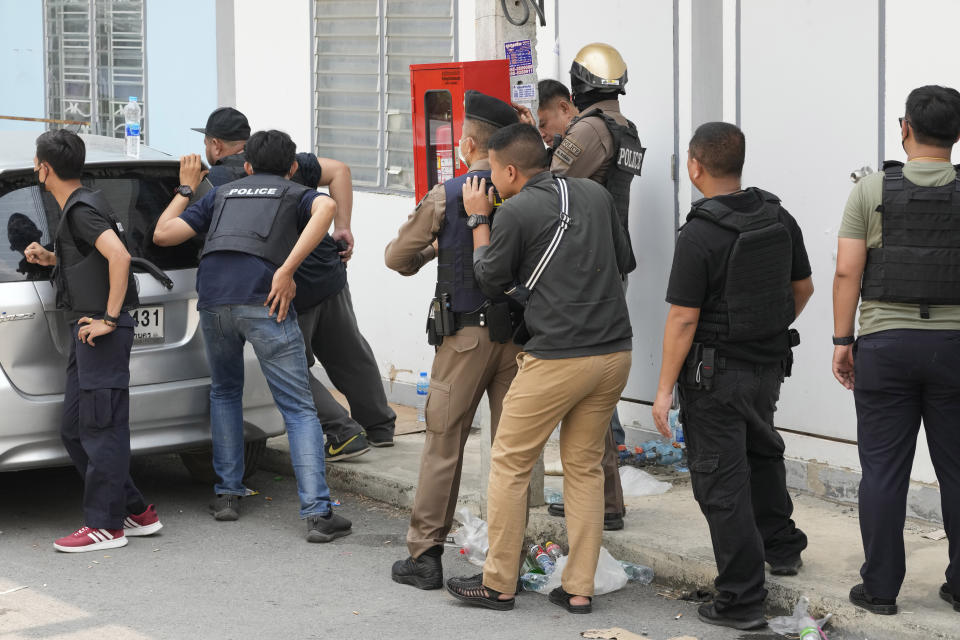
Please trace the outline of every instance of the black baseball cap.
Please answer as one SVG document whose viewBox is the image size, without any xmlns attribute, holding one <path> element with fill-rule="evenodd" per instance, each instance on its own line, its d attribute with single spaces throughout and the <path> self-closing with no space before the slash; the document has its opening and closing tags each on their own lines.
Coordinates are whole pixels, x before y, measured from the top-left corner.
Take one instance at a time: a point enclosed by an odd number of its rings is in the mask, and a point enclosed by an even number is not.
<svg viewBox="0 0 960 640">
<path fill-rule="evenodd" d="M 465 117 L 485 122 L 499 128 L 518 122 L 518 115 L 514 108 L 509 104 L 498 99 L 475 90 L 469 90 L 465 92 L 464 107 Z"/>
<path fill-rule="evenodd" d="M 231 107 L 221 107 L 212 112 L 208 118 L 205 128 L 192 128 L 192 130 L 202 133 L 208 136 L 226 141 L 238 141 L 250 139 L 251 130 L 245 114 Z"/>
</svg>

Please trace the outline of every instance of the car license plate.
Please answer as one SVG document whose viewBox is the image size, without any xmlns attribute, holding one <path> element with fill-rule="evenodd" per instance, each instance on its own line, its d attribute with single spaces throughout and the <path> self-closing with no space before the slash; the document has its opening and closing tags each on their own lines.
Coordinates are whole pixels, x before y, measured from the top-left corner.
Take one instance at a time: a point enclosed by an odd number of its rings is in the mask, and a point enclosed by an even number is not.
<svg viewBox="0 0 960 640">
<path fill-rule="evenodd" d="M 162 306 L 146 306 L 129 311 L 134 320 L 134 345 L 140 345 L 164 343 L 164 318 Z"/>
</svg>

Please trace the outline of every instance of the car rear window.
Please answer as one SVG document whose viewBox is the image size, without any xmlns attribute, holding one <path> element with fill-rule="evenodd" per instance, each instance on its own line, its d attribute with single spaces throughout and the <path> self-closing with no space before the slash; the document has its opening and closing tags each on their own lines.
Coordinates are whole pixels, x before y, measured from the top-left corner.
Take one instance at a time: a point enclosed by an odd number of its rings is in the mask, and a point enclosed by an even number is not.
<svg viewBox="0 0 960 640">
<path fill-rule="evenodd" d="M 157 221 L 172 198 L 179 181 L 178 166 L 86 167 L 82 181 L 84 185 L 102 192 L 125 229 L 128 248 L 132 256 L 145 258 L 163 270 L 196 268 L 205 237 L 199 235 L 177 247 L 160 247 L 153 244 L 152 237 Z M 34 240 L 52 251 L 54 237 L 60 218 L 60 210 L 52 196 L 38 187 L 32 172 L 19 172 L 0 181 L 0 229 L 6 229 L 8 242 L 0 244 L 0 282 L 50 279 L 51 268 L 26 263 L 23 251 Z M 197 199 L 211 188 L 205 181 L 198 190 Z"/>
</svg>

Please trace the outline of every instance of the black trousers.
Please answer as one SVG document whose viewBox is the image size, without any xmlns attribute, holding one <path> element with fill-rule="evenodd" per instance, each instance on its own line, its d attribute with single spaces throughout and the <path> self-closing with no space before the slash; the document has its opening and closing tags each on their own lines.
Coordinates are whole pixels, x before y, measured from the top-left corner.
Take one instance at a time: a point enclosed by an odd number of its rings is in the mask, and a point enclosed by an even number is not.
<svg viewBox="0 0 960 640">
<path fill-rule="evenodd" d="M 66 382 L 61 437 L 68 454 L 84 480 L 83 507 L 85 525 L 93 528 L 122 529 L 124 519 L 130 512 L 129 507 L 143 505 L 143 497 L 130 478 L 129 379 L 129 361 L 133 338 L 132 322 L 128 322 L 129 316 L 124 314 L 123 325 L 111 333 L 95 339 L 95 347 L 81 343 L 77 337 L 77 324 L 72 327 L 73 342 L 66 371 Z"/>
<path fill-rule="evenodd" d="M 949 562 L 945 577 L 954 593 L 960 593 L 960 331 L 903 329 L 878 332 L 861 337 L 855 347 L 855 399 L 858 423 L 858 445 L 862 471 L 859 495 L 860 521 L 865 557 L 861 571 L 866 591 L 876 598 L 897 598 L 905 573 L 903 531 L 909 482 L 921 419 L 924 425 L 930 454 L 940 486 L 944 528 L 948 537 Z"/>
<path fill-rule="evenodd" d="M 382 439 L 392 437 L 395 426 L 396 414 L 389 405 L 383 388 L 380 371 L 371 348 L 359 331 L 348 285 L 341 292 L 325 300 L 316 306 L 298 314 L 298 322 L 304 338 L 308 366 L 312 366 L 318 359 L 336 388 L 345 395 L 350 406 L 350 414 L 313 375 L 308 376 L 318 416 L 325 434 L 341 442 L 363 430 Z"/>
<path fill-rule="evenodd" d="M 807 545 L 807 537 L 792 521 L 793 503 L 787 491 L 783 440 L 774 428 L 773 420 L 783 375 L 780 364 L 773 366 L 717 370 L 713 379 L 713 388 L 708 391 L 681 385 L 681 409 L 690 461 L 691 482 L 695 498 L 708 522 L 718 570 L 715 603 L 717 610 L 733 617 L 756 617 L 762 615 L 766 596 L 764 563 L 795 560 Z"/>
</svg>

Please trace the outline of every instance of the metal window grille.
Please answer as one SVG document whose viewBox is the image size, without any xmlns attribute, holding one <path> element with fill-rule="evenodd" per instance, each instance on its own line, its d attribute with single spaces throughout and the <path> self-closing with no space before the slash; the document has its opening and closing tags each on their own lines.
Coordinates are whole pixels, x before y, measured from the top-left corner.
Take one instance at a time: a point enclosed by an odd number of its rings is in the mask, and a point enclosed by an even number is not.
<svg viewBox="0 0 960 640">
<path fill-rule="evenodd" d="M 131 96 L 137 96 L 146 120 L 146 108 L 144 0 L 44 0 L 47 117 L 53 119 L 82 120 L 91 122 L 90 132 L 122 138 L 124 132 L 123 107 Z"/>
<path fill-rule="evenodd" d="M 392 191 L 411 192 L 414 186 L 409 65 L 430 62 L 446 62 L 454 60 L 454 0 L 314 0 L 314 138 L 317 154 L 338 159 L 350 165 L 355 185 Z"/>
</svg>

